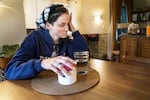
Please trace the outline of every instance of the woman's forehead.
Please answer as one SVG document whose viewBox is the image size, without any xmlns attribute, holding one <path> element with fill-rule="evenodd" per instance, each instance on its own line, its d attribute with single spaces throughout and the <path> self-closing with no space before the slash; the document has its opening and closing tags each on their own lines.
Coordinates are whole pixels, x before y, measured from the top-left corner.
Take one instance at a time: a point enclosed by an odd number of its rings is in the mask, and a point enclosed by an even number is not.
<svg viewBox="0 0 150 100">
<path fill-rule="evenodd" d="M 57 20 L 56 21 L 56 22 L 63 23 L 68 23 L 70 19 L 70 18 L 69 14 L 61 14 L 63 15 L 59 16 Z"/>
</svg>

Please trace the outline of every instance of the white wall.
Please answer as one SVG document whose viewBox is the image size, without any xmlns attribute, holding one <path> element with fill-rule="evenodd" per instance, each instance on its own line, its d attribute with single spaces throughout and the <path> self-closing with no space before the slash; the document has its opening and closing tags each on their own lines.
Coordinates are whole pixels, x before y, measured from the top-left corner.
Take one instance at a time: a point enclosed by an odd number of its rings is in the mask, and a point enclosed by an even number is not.
<svg viewBox="0 0 150 100">
<path fill-rule="evenodd" d="M 32 29 L 36 28 L 36 23 L 35 23 L 37 16 L 37 0 L 23 0 L 23 4 L 25 17 L 25 25 L 27 29 Z"/>
<path fill-rule="evenodd" d="M 82 32 L 85 33 L 108 33 L 109 20 L 110 16 L 109 11 L 109 0 L 82 0 L 81 7 L 82 11 L 80 12 L 82 12 L 81 15 L 81 20 L 82 22 L 81 21 Z M 101 14 L 102 16 L 102 21 L 99 23 L 95 23 L 94 20 L 94 15 L 98 15 L 96 14 Z"/>
<path fill-rule="evenodd" d="M 82 28 L 81 23 L 81 0 L 74 0 L 74 1 L 70 3 L 70 10 L 72 14 L 72 22 L 73 24 L 76 28 L 77 29 L 81 30 L 81 26 Z"/>
<path fill-rule="evenodd" d="M 80 1 L 76 2 L 75 1 L 69 2 L 66 0 L 24 0 L 24 6 L 25 18 L 26 28 L 31 29 L 36 28 L 36 23 L 35 23 L 37 18 L 39 17 L 42 12 L 44 8 L 52 4 L 60 4 L 60 3 L 67 7 L 72 13 L 73 24 L 78 28 L 79 28 L 79 15 L 78 11 L 79 12 L 81 7 L 80 6 Z"/>
<path fill-rule="evenodd" d="M 62 3 L 66 5 L 68 5 L 68 7 L 72 13 L 73 16 L 72 17 L 73 25 L 74 23 L 75 27 L 81 31 L 81 33 L 108 33 L 109 20 L 110 16 L 109 11 L 109 0 L 70 0 L 70 3 L 69 0 L 24 0 L 25 11 L 26 27 L 27 28 L 36 28 L 36 26 L 35 22 L 37 18 L 41 13 L 44 8 L 49 5 L 53 3 Z M 102 21 L 99 23 L 95 23 L 94 20 L 94 15 L 98 14 L 97 13 L 102 15 Z M 31 10 L 32 8 L 32 12 Z"/>
<path fill-rule="evenodd" d="M 24 16 L 22 1 L 23 0 L 3 0 L 1 1 L 0 2 L 0 46 L 4 45 L 5 44 L 14 44 L 18 43 L 20 44 L 26 35 L 25 25 Z"/>
</svg>

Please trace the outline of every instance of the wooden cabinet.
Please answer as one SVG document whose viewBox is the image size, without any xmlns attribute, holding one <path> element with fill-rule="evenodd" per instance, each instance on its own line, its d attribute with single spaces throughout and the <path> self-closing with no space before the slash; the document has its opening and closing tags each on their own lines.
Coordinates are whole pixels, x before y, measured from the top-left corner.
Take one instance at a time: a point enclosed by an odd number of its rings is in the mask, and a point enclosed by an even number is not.
<svg viewBox="0 0 150 100">
<path fill-rule="evenodd" d="M 10 60 L 10 58 L 0 58 L 0 69 L 3 69 L 4 71 L 5 67 Z"/>
<path fill-rule="evenodd" d="M 139 42 L 138 49 L 138 56 L 148 58 L 150 58 L 150 37 L 148 38 L 141 38 Z"/>
<path fill-rule="evenodd" d="M 120 62 L 125 63 L 134 64 L 139 65 L 150 66 L 150 37 L 141 36 L 133 35 L 124 35 L 120 37 Z"/>
</svg>

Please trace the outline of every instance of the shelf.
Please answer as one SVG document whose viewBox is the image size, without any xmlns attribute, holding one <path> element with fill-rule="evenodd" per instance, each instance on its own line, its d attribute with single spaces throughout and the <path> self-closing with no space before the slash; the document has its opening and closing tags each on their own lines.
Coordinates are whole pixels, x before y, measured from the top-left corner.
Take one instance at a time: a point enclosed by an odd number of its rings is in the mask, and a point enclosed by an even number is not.
<svg viewBox="0 0 150 100">
<path fill-rule="evenodd" d="M 150 10 L 148 10 L 144 11 L 134 12 L 132 14 L 132 21 L 136 21 L 134 22 L 139 21 L 149 21 L 150 19 Z"/>
<path fill-rule="evenodd" d="M 134 23 L 148 23 L 149 22 L 150 24 L 150 20 L 145 20 L 143 21 L 131 21 Z"/>
</svg>

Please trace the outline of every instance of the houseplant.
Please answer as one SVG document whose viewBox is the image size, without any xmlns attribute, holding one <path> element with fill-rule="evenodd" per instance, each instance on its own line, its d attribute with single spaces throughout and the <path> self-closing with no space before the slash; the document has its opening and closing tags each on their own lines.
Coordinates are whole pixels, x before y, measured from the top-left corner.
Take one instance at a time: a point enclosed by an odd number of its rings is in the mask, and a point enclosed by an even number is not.
<svg viewBox="0 0 150 100">
<path fill-rule="evenodd" d="M 11 58 L 16 52 L 19 47 L 19 45 L 17 44 L 13 44 L 15 45 L 4 45 L 1 47 L 0 48 L 0 68 L 3 69 L 4 69 L 6 65 L 9 61 Z"/>
</svg>

